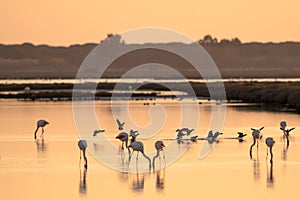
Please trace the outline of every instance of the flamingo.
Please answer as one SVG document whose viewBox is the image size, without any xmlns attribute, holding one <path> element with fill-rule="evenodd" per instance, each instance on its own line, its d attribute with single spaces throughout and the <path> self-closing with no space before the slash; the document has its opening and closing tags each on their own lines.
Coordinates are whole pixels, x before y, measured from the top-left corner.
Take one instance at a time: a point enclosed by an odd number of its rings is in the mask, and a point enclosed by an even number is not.
<svg viewBox="0 0 300 200">
<path fill-rule="evenodd" d="M 131 139 L 131 143 L 136 141 L 136 137 L 139 135 L 138 131 L 133 131 L 131 128 L 130 133 Z"/>
<path fill-rule="evenodd" d="M 39 128 L 41 127 L 42 128 L 42 132 L 41 137 L 44 136 L 44 128 L 42 127 L 44 127 L 48 124 L 50 123 L 45 120 L 41 119 L 42 120 L 38 120 L 37 123 L 37 127 L 34 133 L 34 139 L 36 139 L 36 133 L 37 133 Z"/>
<path fill-rule="evenodd" d="M 160 151 L 163 151 L 164 146 L 165 147 L 164 143 L 160 140 L 158 141 L 156 141 L 155 144 L 155 148 L 157 152 L 157 153 L 153 158 L 153 163 L 152 161 L 153 165 L 153 170 L 155 170 L 155 159 L 158 157 L 160 157 Z M 165 161 L 165 156 L 163 153 L 163 157 Z"/>
<path fill-rule="evenodd" d="M 207 138 L 208 141 L 211 145 L 213 142 L 217 142 L 218 136 L 223 134 L 224 133 L 218 132 L 216 132 L 213 136 L 212 131 L 210 131 Z"/>
<path fill-rule="evenodd" d="M 197 142 L 197 140 L 198 136 L 196 134 L 195 136 L 191 136 L 191 138 L 190 138 L 192 142 Z"/>
<path fill-rule="evenodd" d="M 130 156 L 130 150 L 128 144 L 128 134 L 126 132 L 123 132 L 119 133 L 116 137 L 116 139 L 119 139 L 122 143 L 121 149 L 124 150 L 124 143 L 125 141 L 125 145 L 128 150 Z"/>
<path fill-rule="evenodd" d="M 94 130 L 93 136 L 95 137 L 97 134 L 105 132 L 105 130 L 100 129 L 98 130 Z"/>
<path fill-rule="evenodd" d="M 178 129 L 182 132 L 186 132 L 186 135 L 189 136 L 194 130 L 195 129 L 183 128 L 182 129 Z"/>
<path fill-rule="evenodd" d="M 79 140 L 78 142 L 78 146 L 80 150 L 83 152 L 83 156 L 85 161 L 85 164 L 84 166 L 87 170 L 87 160 L 85 152 L 87 147 L 87 143 L 86 140 Z M 81 152 L 80 153 L 80 161 L 81 159 Z"/>
<path fill-rule="evenodd" d="M 176 132 L 178 132 L 177 135 L 177 139 L 182 139 L 183 136 L 187 134 L 184 134 L 182 130 L 181 129 L 177 129 Z"/>
<path fill-rule="evenodd" d="M 213 132 L 211 131 L 209 131 L 207 138 L 208 139 L 209 139 L 213 137 Z"/>
<path fill-rule="evenodd" d="M 245 134 L 241 132 L 237 132 L 238 136 L 238 139 L 241 139 L 247 135 L 248 134 Z"/>
<path fill-rule="evenodd" d="M 287 123 L 286 125 L 286 121 L 281 121 L 280 124 L 280 128 L 283 132 L 284 135 L 287 140 L 287 148 L 289 145 L 289 133 L 296 128 L 294 127 L 290 129 L 286 129 Z"/>
<path fill-rule="evenodd" d="M 124 127 L 125 122 L 122 123 L 119 119 L 116 119 L 116 120 L 118 127 L 119 130 L 123 130 L 123 125 Z"/>
<path fill-rule="evenodd" d="M 257 129 L 251 128 L 252 132 L 253 130 L 252 134 L 253 138 L 253 143 L 250 148 L 250 153 L 249 151 L 250 155 L 251 160 L 252 158 L 252 150 L 253 146 L 257 143 L 257 150 L 258 148 L 258 139 L 261 139 L 262 137 L 262 135 L 260 135 L 260 131 L 265 128 L 263 127 L 259 128 L 261 129 Z"/>
<path fill-rule="evenodd" d="M 273 163 L 273 157 L 272 148 L 275 143 L 274 139 L 271 137 L 267 137 L 265 142 L 268 148 L 269 147 L 270 148 L 270 152 L 271 156 L 270 163 Z M 268 155 L 268 150 L 267 152 L 267 157 Z"/>
<path fill-rule="evenodd" d="M 144 157 L 149 161 L 149 170 L 151 170 L 151 161 L 149 157 L 144 153 L 144 148 L 143 143 L 139 141 L 136 141 L 132 143 L 129 145 L 130 146 L 128 147 L 133 149 L 133 151 L 129 156 L 129 160 L 128 165 L 129 165 L 131 158 L 132 154 L 133 156 L 134 151 L 135 151 L 139 152 L 137 154 L 136 160 L 138 161 L 138 155 L 140 151 Z"/>
<path fill-rule="evenodd" d="M 245 134 L 241 132 L 237 132 L 238 136 L 238 138 L 239 142 L 243 142 L 244 141 L 243 138 L 244 137 L 248 134 Z"/>
</svg>

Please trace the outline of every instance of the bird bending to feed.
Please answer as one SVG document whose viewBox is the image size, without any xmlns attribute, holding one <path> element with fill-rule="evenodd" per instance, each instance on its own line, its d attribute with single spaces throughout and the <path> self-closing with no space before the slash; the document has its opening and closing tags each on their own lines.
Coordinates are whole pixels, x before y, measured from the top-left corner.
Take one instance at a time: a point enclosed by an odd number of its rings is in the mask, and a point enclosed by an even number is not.
<svg viewBox="0 0 300 200">
<path fill-rule="evenodd" d="M 100 129 L 98 130 L 94 130 L 93 136 L 95 137 L 97 134 L 105 132 L 105 130 Z"/>
<path fill-rule="evenodd" d="M 267 148 L 268 146 L 270 150 L 271 160 L 270 158 L 270 163 L 273 163 L 273 155 L 272 148 L 275 143 L 274 139 L 271 137 L 267 137 L 265 143 L 266 141 Z M 268 150 L 267 152 L 267 157 L 268 155 Z"/>
<path fill-rule="evenodd" d="M 83 157 L 85 161 L 84 167 L 87 169 L 87 160 L 86 155 L 85 151 L 86 153 L 87 144 L 86 140 L 79 140 L 78 142 L 78 146 L 80 150 L 80 161 L 81 159 L 81 150 L 83 154 Z"/>
<path fill-rule="evenodd" d="M 160 140 L 158 141 L 156 141 L 154 147 L 155 145 L 155 148 L 157 152 L 157 153 L 153 158 L 153 162 L 152 160 L 153 166 L 153 170 L 155 170 L 155 159 L 158 157 L 160 157 L 160 151 L 163 151 L 164 146 L 165 147 L 164 143 Z M 163 153 L 163 157 L 165 161 L 165 156 Z"/>
<path fill-rule="evenodd" d="M 287 141 L 287 148 L 289 145 L 289 135 L 291 131 L 295 129 L 295 127 L 291 128 L 292 129 L 288 129 L 286 128 L 287 124 L 286 121 L 281 121 L 280 124 L 280 128 L 283 132 L 283 134 Z"/>
<path fill-rule="evenodd" d="M 121 149 L 124 150 L 124 142 L 127 149 L 128 149 L 128 153 L 130 154 L 130 150 L 128 144 L 128 134 L 126 132 L 123 132 L 119 133 L 116 137 L 116 139 L 119 139 L 122 143 Z"/>
<path fill-rule="evenodd" d="M 136 141 L 136 137 L 139 135 L 138 131 L 133 131 L 131 128 L 129 135 L 130 133 L 131 138 L 131 142 L 135 142 Z"/>
<path fill-rule="evenodd" d="M 119 130 L 123 130 L 123 125 L 124 127 L 125 122 L 122 123 L 119 119 L 116 119 L 116 120 L 118 127 Z"/>
<path fill-rule="evenodd" d="M 36 133 L 37 133 L 39 128 L 41 127 L 42 128 L 42 132 L 41 137 L 44 137 L 44 127 L 48 124 L 50 123 L 45 120 L 38 120 L 37 123 L 37 127 L 34 133 L 34 139 L 36 139 Z"/>
<path fill-rule="evenodd" d="M 260 131 L 265 128 L 263 127 L 259 128 L 261 129 L 257 129 L 251 128 L 252 132 L 253 130 L 252 134 L 253 138 L 253 143 L 250 147 L 250 151 L 249 152 L 251 160 L 252 158 L 252 150 L 253 146 L 257 143 L 257 151 L 258 149 L 258 143 L 259 145 L 258 139 L 261 139 L 262 137 L 263 136 L 259 134 L 261 133 Z"/>
<path fill-rule="evenodd" d="M 129 160 L 128 165 L 129 165 L 131 158 L 132 154 L 133 156 L 134 151 L 135 151 L 139 152 L 137 154 L 136 160 L 138 161 L 138 155 L 140 151 L 144 157 L 149 161 L 149 170 L 151 170 L 151 161 L 149 157 L 144 153 L 144 148 L 143 143 L 139 141 L 136 141 L 132 143 L 129 145 L 130 146 L 128 147 L 133 149 L 133 151 L 129 156 Z"/>
</svg>

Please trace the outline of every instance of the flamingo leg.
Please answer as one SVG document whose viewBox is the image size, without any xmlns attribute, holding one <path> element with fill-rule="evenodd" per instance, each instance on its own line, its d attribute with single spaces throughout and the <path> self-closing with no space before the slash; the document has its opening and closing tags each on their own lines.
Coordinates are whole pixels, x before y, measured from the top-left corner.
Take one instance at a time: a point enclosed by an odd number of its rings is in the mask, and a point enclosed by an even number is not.
<svg viewBox="0 0 300 200">
<path fill-rule="evenodd" d="M 42 126 L 42 133 L 40 137 L 44 137 L 44 130 Z"/>
<path fill-rule="evenodd" d="M 164 150 L 162 150 L 163 154 L 164 165 L 166 165 L 165 156 Z"/>
<path fill-rule="evenodd" d="M 129 166 L 131 160 L 132 154 L 133 156 L 134 151 L 133 151 L 129 153 L 128 166 Z"/>
</svg>

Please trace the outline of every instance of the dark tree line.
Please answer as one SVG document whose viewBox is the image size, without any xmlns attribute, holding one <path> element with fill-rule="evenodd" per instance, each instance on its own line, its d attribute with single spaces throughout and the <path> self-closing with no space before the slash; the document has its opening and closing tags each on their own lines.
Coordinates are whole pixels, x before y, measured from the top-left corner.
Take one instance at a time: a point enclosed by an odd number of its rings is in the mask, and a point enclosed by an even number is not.
<svg viewBox="0 0 300 200">
<path fill-rule="evenodd" d="M 198 42 L 201 44 L 213 44 L 230 45 L 239 45 L 243 43 L 236 37 L 231 39 L 232 40 L 226 39 L 221 39 L 219 42 L 217 38 L 213 37 L 212 36 L 208 34 L 203 37 L 203 39 L 200 39 Z"/>
</svg>

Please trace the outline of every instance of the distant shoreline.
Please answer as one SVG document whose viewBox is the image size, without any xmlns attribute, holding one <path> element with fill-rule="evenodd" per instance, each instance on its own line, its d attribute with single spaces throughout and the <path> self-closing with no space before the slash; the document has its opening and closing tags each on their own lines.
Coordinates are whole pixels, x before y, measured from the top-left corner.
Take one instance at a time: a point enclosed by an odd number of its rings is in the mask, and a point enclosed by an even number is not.
<svg viewBox="0 0 300 200">
<path fill-rule="evenodd" d="M 216 64 L 223 78 L 300 78 L 300 42 L 268 43 L 260 43 L 254 42 L 252 43 L 220 43 L 216 44 L 212 43 L 205 44 L 201 44 Z M 17 45 L 0 45 L 0 78 L 24 78 L 75 78 L 78 70 L 86 57 L 98 44 L 93 43 L 78 45 L 71 45 L 67 47 L 56 47 L 45 45 L 35 45 L 28 43 Z M 145 56 L 145 51 L 141 54 L 137 53 L 129 54 L 113 63 L 111 65 L 102 76 L 104 78 L 119 78 L 135 66 L 145 63 L 153 63 L 153 61 L 160 61 L 159 63 L 167 65 L 171 67 L 179 72 L 188 79 L 199 78 L 201 75 L 187 63 L 181 59 L 176 59 L 168 57 L 154 50 Z M 157 47 L 164 46 L 170 48 L 179 48 L 188 51 L 190 47 L 189 45 L 180 43 L 172 43 L 168 44 L 157 44 Z M 148 69 L 138 76 L 146 79 L 148 74 L 152 72 L 151 67 Z M 131 44 L 119 44 L 121 48 L 127 48 Z"/>
<path fill-rule="evenodd" d="M 300 113 L 300 82 L 230 82 L 225 83 L 226 97 L 227 101 L 260 104 L 265 107 L 277 110 L 278 111 L 288 111 L 298 113 Z M 86 99 L 87 96 L 102 100 L 100 99 L 110 100 L 116 83 L 104 83 L 96 85 L 93 83 L 87 83 L 80 86 L 81 90 L 77 94 L 77 99 L 73 99 L 73 88 L 74 84 L 70 83 L 58 83 L 56 84 L 0 84 L 0 99 L 17 99 L 22 100 L 37 101 L 41 100 L 46 101 L 60 101 L 83 100 L 92 100 L 90 99 Z M 135 83 L 123 83 L 121 88 L 122 92 L 120 93 L 114 91 L 114 96 L 121 99 L 134 100 L 146 100 L 160 98 L 165 98 L 178 99 L 190 98 L 191 94 L 186 93 L 184 83 L 176 83 L 177 92 L 186 94 L 175 95 L 167 92 L 169 91 L 167 88 L 161 85 L 152 83 L 135 85 Z M 191 82 L 195 94 L 198 99 L 210 99 L 210 95 L 205 83 L 199 83 Z M 126 93 L 130 87 L 135 88 L 135 87 L 139 88 L 130 97 Z M 96 88 L 98 89 L 91 95 L 91 89 Z M 165 85 L 172 84 L 174 85 L 174 83 L 165 83 Z M 211 99 L 215 101 L 219 99 Z"/>
</svg>

